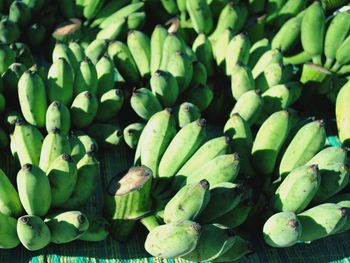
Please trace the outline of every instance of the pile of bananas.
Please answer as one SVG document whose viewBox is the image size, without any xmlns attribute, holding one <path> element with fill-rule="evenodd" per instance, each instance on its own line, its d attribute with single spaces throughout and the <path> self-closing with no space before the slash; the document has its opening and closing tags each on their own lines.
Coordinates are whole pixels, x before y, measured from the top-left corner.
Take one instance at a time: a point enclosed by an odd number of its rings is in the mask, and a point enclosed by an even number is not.
<svg viewBox="0 0 350 263">
<path fill-rule="evenodd" d="M 145 242 L 145 250 L 153 256 L 164 258 L 180 258 L 196 261 L 232 262 L 254 251 L 252 239 L 259 235 L 269 246 L 283 248 L 302 242 L 307 243 L 350 229 L 350 196 L 348 159 L 346 146 L 350 146 L 350 51 L 350 15 L 347 1 L 255 0 L 244 1 L 210 0 L 61 0 L 57 1 L 41 0 L 11 1 L 0 1 L 2 16 L 0 23 L 0 147 L 19 172 L 0 171 L 0 248 L 8 250 L 21 244 L 29 250 L 39 250 L 51 243 L 61 244 L 76 240 L 101 241 L 110 235 L 119 242 L 127 240 L 141 223 L 149 232 Z M 133 166 L 112 178 L 103 188 L 103 216 L 84 212 L 91 202 L 97 186 L 102 184 L 98 153 L 123 150 L 125 145 L 134 157 Z M 339 146 L 331 146 L 328 139 L 336 133 Z"/>
</svg>

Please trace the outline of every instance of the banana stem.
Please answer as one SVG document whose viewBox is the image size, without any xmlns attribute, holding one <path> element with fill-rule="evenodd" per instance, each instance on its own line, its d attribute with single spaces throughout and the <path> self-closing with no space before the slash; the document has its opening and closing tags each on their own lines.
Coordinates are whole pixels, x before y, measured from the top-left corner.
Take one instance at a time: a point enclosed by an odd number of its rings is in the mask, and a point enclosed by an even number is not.
<svg viewBox="0 0 350 263">
<path fill-rule="evenodd" d="M 140 221 L 148 230 L 149 231 L 150 231 L 156 227 L 160 225 L 158 221 L 156 216 L 154 215 L 150 215 L 152 216 L 143 217 L 145 218 L 140 219 Z"/>
<path fill-rule="evenodd" d="M 322 63 L 322 59 L 321 56 L 316 56 L 312 58 L 313 64 L 318 65 L 320 65 L 321 67 Z"/>
<path fill-rule="evenodd" d="M 283 59 L 283 63 L 286 64 L 290 64 L 297 65 L 302 64 L 311 60 L 312 57 L 309 55 L 304 51 L 302 52 L 297 54 L 289 57 L 284 57 Z"/>
<path fill-rule="evenodd" d="M 321 94 L 325 94 L 329 92 L 332 88 L 331 81 L 332 73 L 328 70 L 325 68 L 318 65 L 313 64 L 309 63 L 307 63 L 303 65 L 302 75 L 301 73 L 301 75 L 300 82 L 305 85 L 314 90 L 316 93 Z"/>
</svg>

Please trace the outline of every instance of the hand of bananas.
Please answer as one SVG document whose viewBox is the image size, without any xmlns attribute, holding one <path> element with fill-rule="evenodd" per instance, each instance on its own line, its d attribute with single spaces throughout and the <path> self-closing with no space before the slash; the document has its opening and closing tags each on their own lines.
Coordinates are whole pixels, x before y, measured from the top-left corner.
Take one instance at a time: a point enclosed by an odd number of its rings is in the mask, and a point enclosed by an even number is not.
<svg viewBox="0 0 350 263">
<path fill-rule="evenodd" d="M 118 1 L 96 0 L 17 0 L 0 2 L 1 19 L 0 24 L 0 147 L 17 166 L 17 174 L 0 169 L 0 248 L 9 249 L 21 244 L 29 250 L 38 250 L 51 243 L 66 243 L 76 240 L 103 241 L 109 234 L 118 241 L 125 241 L 140 222 L 149 230 L 144 249 L 154 256 L 164 258 L 181 258 L 195 261 L 232 262 L 254 251 L 250 236 L 257 238 L 256 230 L 271 247 L 288 247 L 300 242 L 306 243 L 349 230 L 350 218 L 349 172 L 346 146 L 350 146 L 350 14 L 346 5 L 348 1 L 254 0 L 245 1 L 203 0 L 122 0 Z M 123 144 L 129 146 L 134 156 L 133 167 L 112 178 L 104 188 L 103 216 L 84 212 L 101 180 L 97 153 Z M 337 135 L 339 145 L 331 146 L 328 139 Z"/>
</svg>

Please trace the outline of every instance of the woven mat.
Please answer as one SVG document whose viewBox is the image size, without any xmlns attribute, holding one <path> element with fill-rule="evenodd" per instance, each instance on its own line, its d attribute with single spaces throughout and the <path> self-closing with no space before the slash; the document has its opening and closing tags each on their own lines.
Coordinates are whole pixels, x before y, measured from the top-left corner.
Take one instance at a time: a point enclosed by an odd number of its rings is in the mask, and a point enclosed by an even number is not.
<svg viewBox="0 0 350 263">
<path fill-rule="evenodd" d="M 89 242 L 77 241 L 64 245 L 57 245 L 51 244 L 44 249 L 33 252 L 29 252 L 21 246 L 15 249 L 9 250 L 0 250 L 0 263 L 34 262 L 75 262 L 79 263 L 86 262 L 105 262 L 109 263 L 126 262 L 134 263 L 153 262 L 170 262 L 186 262 L 188 261 L 178 259 L 170 260 L 163 260 L 155 258 L 151 258 L 145 251 L 143 247 L 146 231 L 140 224 L 131 239 L 125 243 L 118 243 L 109 238 L 102 242 Z M 309 263 L 336 262 L 349 262 L 350 254 L 350 233 L 344 233 L 344 234 L 320 240 L 308 245 L 299 244 L 287 249 L 275 249 L 267 247 L 260 240 L 255 246 L 256 253 L 249 255 L 238 262 L 267 262 L 271 263 L 288 262 L 305 262 Z M 102 193 L 103 186 L 111 177 L 131 166 L 131 153 L 124 144 L 115 149 L 99 153 L 99 159 L 101 163 L 101 182 L 96 182 L 98 186 L 95 194 L 83 210 L 85 212 L 98 214 L 101 213 Z M 11 158 L 2 156 L 0 162 L 0 166 L 14 181 L 18 168 L 15 163 Z M 256 233 L 259 238 L 262 233 Z"/>
</svg>

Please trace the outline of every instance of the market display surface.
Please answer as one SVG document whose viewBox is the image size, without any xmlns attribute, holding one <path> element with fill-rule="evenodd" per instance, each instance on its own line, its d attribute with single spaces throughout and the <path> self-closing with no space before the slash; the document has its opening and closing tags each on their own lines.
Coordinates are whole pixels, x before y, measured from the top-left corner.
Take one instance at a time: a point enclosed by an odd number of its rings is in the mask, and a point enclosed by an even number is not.
<svg viewBox="0 0 350 263">
<path fill-rule="evenodd" d="M 350 223 L 350 193 L 348 149 L 350 141 L 350 8 L 348 1 L 252 0 L 247 1 L 201 0 L 147 0 L 143 1 L 73 0 L 28 0 L 18 1 L 0 0 L 0 152 L 0 262 L 91 261 L 124 262 L 278 262 L 282 258 L 294 262 L 317 262 L 341 260 L 350 256 L 345 246 Z"/>
</svg>

